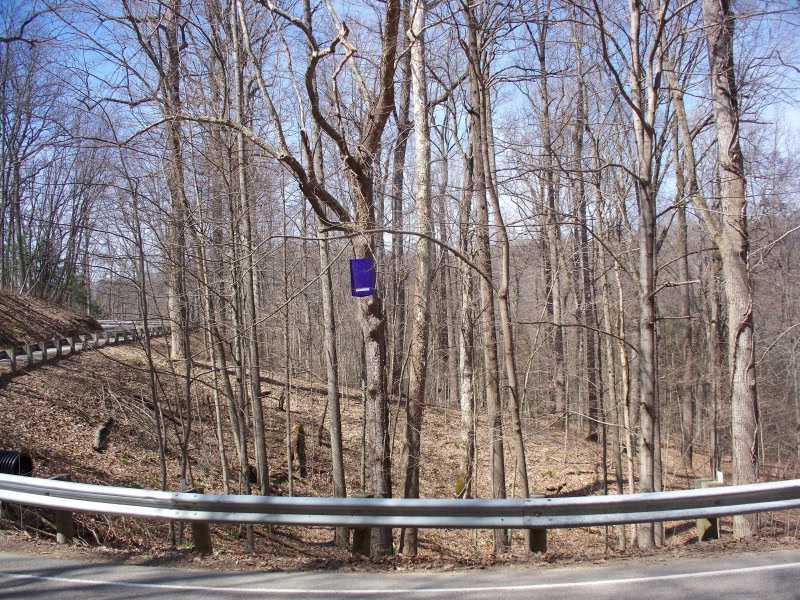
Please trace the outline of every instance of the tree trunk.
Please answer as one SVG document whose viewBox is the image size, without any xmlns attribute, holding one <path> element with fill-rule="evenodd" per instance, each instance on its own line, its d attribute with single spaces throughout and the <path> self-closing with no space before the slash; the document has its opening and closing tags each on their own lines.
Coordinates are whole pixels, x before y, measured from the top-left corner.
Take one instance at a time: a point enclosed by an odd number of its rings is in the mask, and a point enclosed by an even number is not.
<svg viewBox="0 0 800 600">
<path fill-rule="evenodd" d="M 355 209 L 353 214 L 327 189 L 317 173 L 307 165 L 313 162 L 306 132 L 301 131 L 302 161 L 292 153 L 282 128 L 282 122 L 270 96 L 266 83 L 257 69 L 256 79 L 279 139 L 280 151 L 271 152 L 293 175 L 301 191 L 320 219 L 327 220 L 326 210 L 330 210 L 340 222 L 333 225 L 354 234 L 353 247 L 355 258 L 368 258 L 377 264 L 376 255 L 381 243 L 376 232 L 375 167 L 385 126 L 394 108 L 394 82 L 397 59 L 397 45 L 401 8 L 399 0 L 386 0 L 381 33 L 381 47 L 373 92 L 364 83 L 355 60 L 348 61 L 362 95 L 362 104 L 357 111 L 364 116 L 357 130 L 359 139 L 352 139 L 352 130 L 330 121 L 320 106 L 316 68 L 326 52 L 314 51 L 307 65 L 303 82 L 312 119 L 335 145 L 339 153 L 341 167 L 349 185 L 349 194 Z M 381 296 L 376 294 L 359 299 L 359 323 L 364 340 L 366 380 L 366 421 L 369 470 L 371 474 L 371 491 L 373 496 L 387 498 L 392 496 L 388 422 L 388 402 L 386 364 L 386 325 Z M 372 529 L 371 552 L 374 556 L 389 555 L 392 550 L 391 528 L 377 527 Z M 326 3 L 328 12 L 337 27 L 337 41 L 349 45 L 347 28 L 337 17 L 332 3 Z M 269 7 L 273 14 L 297 26 L 297 22 L 277 7 Z M 308 27 L 298 28 L 315 47 L 317 43 Z M 341 96 L 335 91 L 333 99 L 337 110 L 341 110 Z"/>
<path fill-rule="evenodd" d="M 156 368 L 154 363 L 152 346 L 149 329 L 149 304 L 146 292 L 146 275 L 144 243 L 139 212 L 138 196 L 135 189 L 132 192 L 134 227 L 134 233 L 137 252 L 137 260 L 139 303 L 140 313 L 142 317 L 145 355 L 148 367 L 148 379 L 150 398 L 152 404 L 153 418 L 159 453 L 160 475 L 160 490 L 167 490 L 167 465 L 163 429 L 162 415 L 156 377 Z"/>
<path fill-rule="evenodd" d="M 548 13 L 545 13 L 539 27 L 536 48 L 541 75 L 539 81 L 539 91 L 541 103 L 540 122 L 543 148 L 544 152 L 543 163 L 545 181 L 542 187 L 544 195 L 544 209 L 546 216 L 546 232 L 545 281 L 547 289 L 548 311 L 552 317 L 553 347 L 555 366 L 553 378 L 554 390 L 554 409 L 557 417 L 566 423 L 565 417 L 568 409 L 566 399 L 566 377 L 562 306 L 562 276 L 560 267 L 561 237 L 558 212 L 559 208 L 558 195 L 555 179 L 555 154 L 552 141 L 550 106 L 549 80 L 547 66 L 547 35 L 549 27 Z"/>
<path fill-rule="evenodd" d="M 426 17 L 425 0 L 413 0 L 411 11 L 411 27 L 409 33 L 414 114 L 416 211 L 417 231 L 421 234 L 416 243 L 416 274 L 412 313 L 409 379 L 409 393 L 407 401 L 405 487 L 404 494 L 405 498 L 418 498 L 422 421 L 428 365 L 428 342 L 430 325 L 429 302 L 431 283 L 431 241 L 425 237 L 432 234 L 432 210 L 430 169 L 431 149 L 428 110 L 424 32 Z M 408 528 L 403 549 L 407 555 L 417 555 L 417 528 Z"/>
<path fill-rule="evenodd" d="M 709 65 L 711 69 L 712 105 L 717 137 L 718 163 L 721 181 L 722 223 L 716 241 L 721 257 L 728 312 L 728 345 L 731 391 L 733 483 L 737 485 L 757 482 L 759 414 L 756 383 L 754 343 L 753 294 L 748 258 L 749 248 L 746 189 L 743 155 L 739 141 L 739 114 L 733 50 L 734 15 L 728 0 L 702 0 L 703 12 L 706 29 Z M 741 515 L 734 517 L 734 535 L 738 537 L 758 535 L 757 515 Z"/>
<path fill-rule="evenodd" d="M 270 491 L 265 428 L 262 402 L 261 398 L 260 365 L 255 297 L 255 273 L 253 261 L 253 247 L 244 135 L 240 132 L 236 133 L 238 190 L 241 215 L 240 237 L 244 294 L 245 321 L 248 357 L 248 378 L 253 417 L 255 456 L 261 495 L 268 495 Z M 235 62 L 237 121 L 240 125 L 244 125 L 246 121 L 244 78 L 244 57 L 240 47 L 240 35 L 238 25 L 244 16 L 241 0 L 237 0 L 233 22 L 233 37 Z"/>
<path fill-rule="evenodd" d="M 582 57 L 582 36 L 578 23 L 574 26 L 574 39 L 577 75 L 576 122 L 573 132 L 573 148 L 575 156 L 573 189 L 576 196 L 575 203 L 577 210 L 577 240 L 579 244 L 580 287 L 582 292 L 578 295 L 579 312 L 584 327 L 583 332 L 586 379 L 588 426 L 588 441 L 599 442 L 600 417 L 599 380 L 597 369 L 596 338 L 593 328 L 594 300 L 593 278 L 590 265 L 589 222 L 584 180 L 583 159 L 584 134 L 587 127 L 586 85 L 584 79 Z"/>
<path fill-rule="evenodd" d="M 333 494 L 336 497 L 347 497 L 344 465 L 339 380 L 339 364 L 337 346 L 332 282 L 330 266 L 328 235 L 321 218 L 317 217 L 317 229 L 319 238 L 320 288 L 322 300 L 326 379 L 327 385 L 327 407 L 331 453 Z M 322 138 L 318 124 L 312 123 L 312 135 L 314 152 L 312 157 L 314 169 L 324 185 L 324 168 L 322 146 Z M 346 548 L 349 543 L 349 530 L 344 527 L 337 527 L 335 531 L 336 546 Z M 303 16 L 307 27 L 312 31 L 311 5 L 310 0 L 303 0 Z M 310 59 L 313 53 L 313 48 L 309 45 L 306 50 Z"/>
<path fill-rule="evenodd" d="M 166 140 L 168 157 L 166 172 L 167 186 L 170 197 L 170 213 L 167 236 L 168 242 L 168 278 L 169 290 L 168 305 L 171 324 L 171 358 L 179 364 L 187 360 L 188 349 L 184 347 L 184 333 L 188 310 L 185 286 L 186 248 L 185 228 L 188 210 L 184 181 L 181 120 L 175 118 L 181 110 L 180 67 L 180 47 L 178 38 L 181 16 L 181 0 L 171 0 L 168 7 L 164 24 L 164 33 L 166 38 L 167 58 L 162 84 L 164 95 L 162 109 L 168 120 Z M 180 371 L 185 371 L 185 365 L 181 364 Z"/>
<path fill-rule="evenodd" d="M 481 113 L 484 107 L 482 98 L 485 75 L 478 43 L 478 27 L 472 7 L 462 3 L 462 9 L 467 25 L 468 76 L 470 93 L 470 142 L 472 151 L 474 180 L 474 196 L 477 210 L 476 229 L 478 265 L 486 277 L 491 278 L 492 266 L 489 242 L 489 225 L 487 199 L 486 149 L 483 143 L 481 132 L 483 127 L 482 120 L 487 117 Z M 500 406 L 498 349 L 495 322 L 494 292 L 491 281 L 481 276 L 479 286 L 481 302 L 485 384 L 489 435 L 492 490 L 492 498 L 501 499 L 506 498 L 505 469 L 503 447 L 503 430 Z M 509 546 L 507 529 L 494 529 L 495 552 L 506 552 Z"/>
<path fill-rule="evenodd" d="M 404 0 L 401 19 L 399 45 L 406 50 L 401 59 L 399 66 L 399 93 L 397 109 L 397 139 L 393 155 L 391 191 L 392 257 L 392 295 L 393 333 L 391 341 L 391 379 L 389 383 L 392 394 L 400 395 L 402 390 L 401 374 L 405 355 L 406 335 L 406 280 L 404 270 L 404 236 L 400 231 L 404 230 L 403 199 L 407 147 L 412 125 L 409 120 L 411 89 L 411 54 L 408 50 L 407 34 L 409 27 L 409 5 L 411 0 Z"/>
<path fill-rule="evenodd" d="M 340 398 L 338 386 L 338 359 L 333 301 L 332 286 L 329 264 L 328 242 L 326 233 L 320 233 L 321 240 L 319 249 L 321 274 L 320 281 L 322 297 L 325 358 L 327 387 L 327 404 L 331 452 L 333 492 L 334 497 L 346 497 L 346 484 L 344 467 Z M 335 536 L 337 546 L 344 547 L 348 546 L 349 534 L 348 529 L 343 527 L 337 527 Z M 322 229 L 322 224 L 318 223 L 318 229 Z"/>
<path fill-rule="evenodd" d="M 482 144 L 485 148 L 484 157 L 484 164 L 488 195 L 492 206 L 495 236 L 501 252 L 500 263 L 500 280 L 497 293 L 498 297 L 499 313 L 503 347 L 503 355 L 506 374 L 507 403 L 506 407 L 510 418 L 511 430 L 511 440 L 514 451 L 517 482 L 519 486 L 519 494 L 521 498 L 528 498 L 530 492 L 519 402 L 519 389 L 516 368 L 515 351 L 509 295 L 510 277 L 510 244 L 501 209 L 497 187 L 493 131 L 491 123 L 491 100 L 488 80 L 484 82 L 482 98 L 483 102 L 482 116 Z M 526 537 L 530 536 L 530 530 L 526 530 Z"/>
<path fill-rule="evenodd" d="M 687 477 L 692 471 L 693 464 L 694 430 L 694 416 L 695 410 L 694 389 L 693 330 L 690 303 L 690 290 L 688 284 L 680 286 L 679 316 L 683 319 L 680 344 L 680 354 L 683 361 L 683 382 L 678 386 L 680 415 L 682 458 Z M 676 202 L 678 217 L 678 281 L 689 282 L 688 239 L 688 230 L 686 214 L 686 190 L 684 174 L 684 163 L 679 152 L 679 136 L 678 115 L 673 123 L 673 161 L 675 170 Z M 676 89 L 675 83 L 671 83 L 671 88 Z"/>
<path fill-rule="evenodd" d="M 642 7 L 638 0 L 632 0 L 630 4 L 630 64 L 629 77 L 631 114 L 636 144 L 636 182 L 635 189 L 639 213 L 638 237 L 639 245 L 639 398 L 640 410 L 639 449 L 639 484 L 641 493 L 656 491 L 656 430 L 657 412 L 656 341 L 655 268 L 656 242 L 656 183 L 653 170 L 655 153 L 654 136 L 661 68 L 660 41 L 652 41 L 657 47 L 648 52 L 648 60 L 645 67 L 640 54 Z M 654 523 L 644 523 L 639 526 L 639 546 L 645 548 L 656 545 Z"/>
<path fill-rule="evenodd" d="M 459 348 L 458 363 L 459 379 L 458 394 L 461 420 L 460 433 L 459 465 L 455 486 L 456 497 L 471 498 L 474 493 L 475 427 L 475 404 L 473 350 L 474 336 L 474 289 L 472 269 L 463 260 L 459 264 L 461 280 L 461 317 L 459 331 Z M 473 189 L 473 170 L 472 159 L 462 152 L 463 185 L 458 220 L 459 249 L 465 256 L 470 254 L 470 223 Z"/>
</svg>

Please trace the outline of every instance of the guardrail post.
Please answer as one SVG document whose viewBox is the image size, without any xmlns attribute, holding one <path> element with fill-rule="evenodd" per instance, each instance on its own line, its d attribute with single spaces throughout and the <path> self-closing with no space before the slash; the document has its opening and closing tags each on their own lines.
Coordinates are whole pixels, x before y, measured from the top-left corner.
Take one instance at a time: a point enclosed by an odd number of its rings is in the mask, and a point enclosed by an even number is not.
<svg viewBox="0 0 800 600">
<path fill-rule="evenodd" d="M 542 553 L 547 552 L 547 528 L 531 527 L 526 531 L 526 539 L 529 553 Z M 543 494 L 529 494 L 529 499 L 539 499 L 547 497 Z"/>
<path fill-rule="evenodd" d="M 30 368 L 33 366 L 33 345 L 29 344 L 25 346 L 25 350 L 27 357 L 28 362 L 27 367 Z"/>
<path fill-rule="evenodd" d="M 74 528 L 73 513 L 69 511 L 57 510 L 55 512 L 56 539 L 58 544 L 66 544 L 71 543 L 74 537 Z"/>
<path fill-rule="evenodd" d="M 10 361 L 10 365 L 12 373 L 16 373 L 17 371 L 16 348 L 13 346 L 5 350 L 5 351 Z"/>
<path fill-rule="evenodd" d="M 352 544 L 351 549 L 352 553 L 369 557 L 371 548 L 371 527 L 354 527 L 352 530 Z M 360 499 L 371 498 L 372 496 L 363 492 L 357 492 L 352 494 L 352 498 Z"/>
<path fill-rule="evenodd" d="M 47 342 L 43 341 L 40 345 L 41 351 L 41 362 L 43 363 L 47 362 Z"/>
<path fill-rule="evenodd" d="M 75 534 L 73 517 L 73 513 L 70 511 L 56 509 L 54 512 L 54 523 L 56 530 L 56 540 L 58 544 L 68 544 L 72 542 Z M 48 479 L 62 481 L 69 481 L 67 475 L 54 475 Z"/>
<path fill-rule="evenodd" d="M 62 356 L 62 346 L 61 341 L 62 341 L 60 336 L 57 336 L 53 338 L 53 340 L 56 351 L 56 359 L 60 359 Z"/>
<path fill-rule="evenodd" d="M 213 554 L 213 545 L 210 532 L 210 526 L 209 522 L 201 521 L 191 521 L 192 538 L 195 550 L 200 554 L 205 556 Z M 205 489 L 199 486 L 190 490 L 192 493 L 203 494 Z"/>
<path fill-rule="evenodd" d="M 700 518 L 696 520 L 696 525 L 698 541 L 707 541 L 715 539 L 720 539 L 720 535 L 718 522 L 718 518 L 713 517 L 707 518 Z M 712 479 L 704 478 L 696 478 L 694 481 L 694 488 L 707 488 L 722 487 L 723 483 Z"/>
</svg>

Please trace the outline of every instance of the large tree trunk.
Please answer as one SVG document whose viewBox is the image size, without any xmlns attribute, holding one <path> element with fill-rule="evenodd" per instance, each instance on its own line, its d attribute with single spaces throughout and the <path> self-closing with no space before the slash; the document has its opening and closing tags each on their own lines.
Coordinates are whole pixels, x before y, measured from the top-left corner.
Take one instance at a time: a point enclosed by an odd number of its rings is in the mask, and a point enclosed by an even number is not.
<svg viewBox="0 0 800 600">
<path fill-rule="evenodd" d="M 656 326 L 656 275 L 655 266 L 656 244 L 656 183 L 653 167 L 656 149 L 654 145 L 655 128 L 661 67 L 661 50 L 657 47 L 649 52 L 646 67 L 641 56 L 642 5 L 638 0 L 632 0 L 630 4 L 630 64 L 629 77 L 631 114 L 636 144 L 636 182 L 635 189 L 639 212 L 638 236 L 639 244 L 639 396 L 640 419 L 639 440 L 639 492 L 652 492 L 657 490 L 656 458 L 657 428 Z M 639 546 L 646 548 L 656 544 L 654 523 L 644 523 L 639 526 Z M 661 44 L 654 40 L 653 44 Z"/>
<path fill-rule="evenodd" d="M 392 497 L 391 465 L 388 424 L 388 400 L 386 370 L 385 316 L 380 295 L 361 297 L 359 319 L 364 338 L 366 375 L 368 448 L 372 496 L 387 498 Z M 364 131 L 354 166 L 346 163 L 355 205 L 355 222 L 368 231 L 375 229 L 375 211 L 373 181 L 373 162 L 379 146 L 381 134 L 394 104 L 393 84 L 400 13 L 400 6 L 398 0 L 387 0 L 383 36 L 383 49 L 380 68 L 380 86 L 378 99 L 372 108 L 373 112 Z M 391 528 L 372 528 L 371 553 L 375 556 L 385 556 L 392 552 Z M 359 258 L 374 257 L 376 242 L 374 234 L 362 233 L 354 242 L 355 255 Z"/>
<path fill-rule="evenodd" d="M 754 346 L 754 326 L 752 304 L 753 293 L 748 264 L 749 239 L 748 234 L 746 187 L 743 156 L 739 140 L 739 114 L 733 55 L 733 39 L 734 17 L 728 0 L 703 0 L 702 5 L 708 45 L 708 59 L 711 70 L 712 104 L 717 136 L 718 162 L 721 182 L 722 224 L 716 240 L 721 256 L 728 313 L 728 343 L 731 389 L 733 484 L 747 484 L 757 482 L 759 413 L 757 397 Z M 741 537 L 756 535 L 758 530 L 757 515 L 734 516 L 734 536 Z"/>
<path fill-rule="evenodd" d="M 299 159 L 288 145 L 282 122 L 260 70 L 256 69 L 256 80 L 279 140 L 280 151 L 271 152 L 293 175 L 301 191 L 320 219 L 331 222 L 326 213 L 329 209 L 339 222 L 332 224 L 353 234 L 354 257 L 375 260 L 380 243 L 376 233 L 375 162 L 379 155 L 382 135 L 394 107 L 394 80 L 397 57 L 397 45 L 401 8 L 399 0 L 386 0 L 382 27 L 380 57 L 372 92 L 365 84 L 356 61 L 350 60 L 349 64 L 362 95 L 362 104 L 357 111 L 363 116 L 357 139 L 352 139 L 350 130 L 330 121 L 321 107 L 317 81 L 317 66 L 327 52 L 315 51 L 307 64 L 303 83 L 312 119 L 337 148 L 355 210 L 353 215 L 328 189 L 314 168 L 306 131 L 300 136 L 303 158 Z M 381 296 L 363 296 L 359 301 L 359 321 L 364 341 L 365 353 L 368 463 L 371 474 L 371 491 L 374 496 L 388 498 L 392 495 L 388 423 L 388 403 L 386 361 L 386 324 Z M 391 528 L 377 527 L 372 529 L 371 551 L 374 556 L 384 556 L 392 552 Z M 327 3 L 326 7 L 337 28 L 337 41 L 349 45 L 347 27 L 339 20 L 332 3 Z M 273 14 L 296 26 L 298 22 L 278 7 L 269 5 Z M 318 47 L 311 31 L 306 27 L 298 27 L 311 44 Z M 337 110 L 342 110 L 342 97 L 337 93 L 333 95 Z"/>
<path fill-rule="evenodd" d="M 655 242 L 655 202 L 649 192 L 640 189 L 640 221 L 639 241 L 640 245 L 639 276 L 640 297 L 639 302 L 639 383 L 640 401 L 639 474 L 639 491 L 644 493 L 655 491 L 655 458 L 657 395 L 656 386 L 656 344 L 654 292 L 655 288 L 655 271 L 654 264 Z M 651 547 L 655 544 L 653 523 L 640 524 L 639 547 Z"/>
<path fill-rule="evenodd" d="M 386 380 L 386 354 L 385 321 L 381 299 L 375 295 L 361 298 L 359 302 L 359 321 L 364 339 L 364 349 L 366 378 L 367 438 L 367 457 L 371 486 L 370 493 L 377 498 L 390 498 L 392 494 L 388 420 L 388 402 Z M 390 554 L 392 550 L 391 528 L 372 528 L 372 538 L 371 551 L 373 555 L 382 556 Z M 362 236 L 362 240 L 354 243 L 355 254 L 357 258 L 373 257 L 374 243 L 371 237 L 364 240 Z"/>
<path fill-rule="evenodd" d="M 478 45 L 478 27 L 472 7 L 462 3 L 468 34 L 467 49 L 469 65 L 468 72 L 470 95 L 470 141 L 473 159 L 474 189 L 477 217 L 476 221 L 477 257 L 478 265 L 485 276 L 480 278 L 480 288 L 485 382 L 490 451 L 492 490 L 492 498 L 501 499 L 506 498 L 505 469 L 503 447 L 503 431 L 500 405 L 498 348 L 495 318 L 494 291 L 491 281 L 492 265 L 489 241 L 489 226 L 487 196 L 486 149 L 481 136 L 484 104 L 482 98 L 485 77 L 483 61 Z M 495 552 L 505 552 L 508 548 L 508 534 L 506 529 L 494 529 Z"/>
<path fill-rule="evenodd" d="M 412 313 L 412 323 L 409 378 L 409 393 L 407 401 L 405 487 L 404 494 L 405 498 L 418 498 L 422 420 L 428 365 L 428 339 L 430 326 L 429 303 L 431 283 L 431 241 L 426 236 L 432 235 L 432 211 L 430 169 L 431 150 L 428 111 L 424 33 L 426 18 L 425 0 L 413 0 L 411 12 L 410 46 L 414 116 L 416 217 L 418 236 L 416 246 L 416 274 Z M 417 528 L 408 528 L 403 547 L 405 554 L 417 555 Z"/>
</svg>

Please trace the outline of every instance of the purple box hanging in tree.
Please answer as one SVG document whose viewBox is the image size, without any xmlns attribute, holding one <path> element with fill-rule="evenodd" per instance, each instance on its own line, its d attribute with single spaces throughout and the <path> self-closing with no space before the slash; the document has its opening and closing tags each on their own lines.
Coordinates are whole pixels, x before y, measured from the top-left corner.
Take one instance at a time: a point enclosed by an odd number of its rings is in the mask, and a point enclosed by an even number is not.
<svg viewBox="0 0 800 600">
<path fill-rule="evenodd" d="M 351 295 L 357 297 L 368 296 L 374 294 L 375 288 L 375 271 L 373 259 L 369 257 L 365 258 L 357 259 L 350 259 L 351 289 Z"/>
</svg>

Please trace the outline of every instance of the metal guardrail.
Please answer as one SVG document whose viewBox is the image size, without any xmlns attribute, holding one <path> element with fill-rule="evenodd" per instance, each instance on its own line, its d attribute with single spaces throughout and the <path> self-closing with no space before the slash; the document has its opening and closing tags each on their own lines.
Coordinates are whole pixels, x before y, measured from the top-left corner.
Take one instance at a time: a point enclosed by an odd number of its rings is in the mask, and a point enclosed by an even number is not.
<svg viewBox="0 0 800 600">
<path fill-rule="evenodd" d="M 96 321 L 106 330 L 115 329 L 121 329 L 142 328 L 144 322 L 140 319 L 105 319 Z M 148 325 L 150 328 L 163 327 L 168 327 L 170 321 L 158 319 L 148 319 Z"/>
<path fill-rule="evenodd" d="M 111 344 L 136 340 L 144 334 L 144 326 L 142 321 L 99 321 L 103 327 L 101 331 L 85 334 L 70 336 L 55 335 L 38 342 L 22 346 L 0 347 L 0 363 L 10 362 L 11 372 L 16 372 L 18 367 L 18 357 L 25 358 L 28 369 L 35 365 L 34 355 L 39 354 L 41 364 L 49 360 L 49 349 L 55 349 L 55 357 L 60 358 L 64 355 L 62 349 L 66 348 L 69 355 L 90 347 L 98 348 Z M 168 322 L 157 320 L 148 323 L 148 331 L 151 336 L 160 336 L 169 333 L 170 329 Z"/>
<path fill-rule="evenodd" d="M 456 528 L 560 528 L 691 519 L 800 508 L 800 480 L 794 480 L 738 486 L 627 495 L 495 500 L 485 499 L 381 499 L 213 495 L 111 487 L 0 474 L 0 500 L 64 511 L 85 512 L 179 521 L 233 522 L 314 526 Z"/>
</svg>

